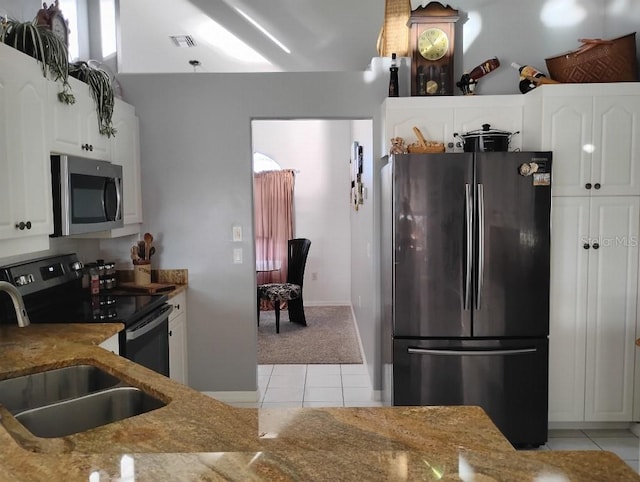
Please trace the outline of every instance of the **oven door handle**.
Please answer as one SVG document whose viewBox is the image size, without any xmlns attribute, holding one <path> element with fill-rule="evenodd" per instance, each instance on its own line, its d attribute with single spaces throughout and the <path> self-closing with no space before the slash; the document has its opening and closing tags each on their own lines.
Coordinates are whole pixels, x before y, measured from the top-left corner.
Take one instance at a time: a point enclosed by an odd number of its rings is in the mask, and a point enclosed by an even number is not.
<svg viewBox="0 0 640 482">
<path fill-rule="evenodd" d="M 150 331 L 156 328 L 165 321 L 173 310 L 173 306 L 168 304 L 166 306 L 158 310 L 157 314 L 153 314 L 149 315 L 149 318 L 153 317 L 151 321 L 141 324 L 140 328 L 135 328 L 126 330 L 126 340 L 131 341 L 136 339 L 146 334 Z"/>
</svg>

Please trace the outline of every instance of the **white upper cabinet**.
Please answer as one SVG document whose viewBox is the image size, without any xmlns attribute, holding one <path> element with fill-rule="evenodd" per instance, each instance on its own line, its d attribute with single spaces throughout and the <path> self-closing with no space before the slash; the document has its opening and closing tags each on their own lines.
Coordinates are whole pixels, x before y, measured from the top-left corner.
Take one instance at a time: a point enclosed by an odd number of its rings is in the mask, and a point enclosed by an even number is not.
<svg viewBox="0 0 640 482">
<path fill-rule="evenodd" d="M 124 227 L 94 237 L 114 237 L 136 233 L 142 220 L 140 173 L 139 133 L 138 120 L 133 107 L 117 99 L 113 121 L 118 132 L 115 137 L 100 135 L 95 104 L 88 85 L 73 78 L 69 79 L 77 103 L 70 105 L 58 101 L 60 84 L 44 78 L 40 64 L 34 59 L 0 42 L 0 253 L 2 257 L 28 253 L 49 249 L 49 236 L 53 231 L 52 195 L 50 153 L 56 153 L 109 161 L 123 165 L 124 177 Z"/>
<path fill-rule="evenodd" d="M 526 137 L 533 145 L 538 139 L 543 150 L 551 150 L 554 154 L 553 179 L 553 195 L 558 196 L 583 196 L 640 195 L 640 169 L 638 165 L 640 154 L 638 143 L 640 136 L 640 86 L 634 83 L 617 83 L 613 84 L 580 84 L 545 86 L 525 96 L 529 105 L 540 103 L 542 108 L 535 106 L 530 110 L 541 113 L 534 118 Z"/>
<path fill-rule="evenodd" d="M 402 137 L 407 145 L 417 141 L 412 127 L 418 127 L 427 140 L 445 143 L 447 152 L 461 152 L 463 149 L 458 138 L 454 137 L 455 133 L 461 134 L 481 129 L 484 124 L 489 124 L 491 128 L 513 133 L 517 132 L 521 133 L 523 128 L 524 101 L 522 95 L 506 95 L 502 96 L 466 96 L 430 98 L 420 97 L 388 98 L 383 103 L 382 114 L 384 138 L 383 143 L 383 153 L 388 154 L 390 147 L 390 139 L 394 137 Z M 511 137 L 510 150 L 522 149 L 522 142 L 520 133 Z"/>
<path fill-rule="evenodd" d="M 123 166 L 123 213 L 125 225 L 133 224 L 142 222 L 142 207 L 140 161 L 139 140 L 139 124 L 133 106 L 116 99 L 113 120 L 113 126 L 117 130 L 111 141 L 112 162 Z"/>
<path fill-rule="evenodd" d="M 10 69 L 0 68 L 0 240 L 10 240 L 3 245 L 2 255 L 20 254 L 25 249 L 32 251 L 48 248 L 48 236 L 53 230 L 49 145 L 46 135 L 47 84 L 37 63 L 17 61 Z M 22 60 L 23 54 L 3 45 L 0 54 L 0 64 Z"/>
<path fill-rule="evenodd" d="M 88 85 L 70 77 L 69 82 L 76 100 L 72 105 L 64 104 L 58 100 L 57 95 L 60 89 L 57 83 L 49 82 L 50 112 L 49 127 L 51 146 L 51 151 L 56 153 L 73 155 L 100 160 L 111 160 L 111 146 L 110 137 L 100 134 L 95 102 L 92 97 Z"/>
<path fill-rule="evenodd" d="M 609 95 L 594 97 L 593 135 L 594 147 L 592 162 L 592 182 L 601 184 L 601 189 L 593 191 L 592 195 L 640 195 L 640 95 Z"/>
</svg>

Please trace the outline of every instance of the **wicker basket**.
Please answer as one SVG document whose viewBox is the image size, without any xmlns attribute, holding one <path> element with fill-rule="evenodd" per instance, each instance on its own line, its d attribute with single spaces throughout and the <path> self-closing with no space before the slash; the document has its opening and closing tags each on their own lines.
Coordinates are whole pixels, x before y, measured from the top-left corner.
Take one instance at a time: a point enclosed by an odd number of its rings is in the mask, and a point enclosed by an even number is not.
<svg viewBox="0 0 640 482">
<path fill-rule="evenodd" d="M 441 153 L 445 152 L 445 147 L 443 143 L 430 142 L 425 146 L 419 145 L 421 144 L 417 142 L 411 144 L 407 146 L 407 153 Z"/>
<path fill-rule="evenodd" d="M 636 81 L 638 77 L 637 66 L 635 32 L 612 40 L 590 39 L 578 39 L 583 44 L 578 49 L 545 59 L 549 74 L 551 78 L 563 83 L 621 82 L 628 81 Z"/>
</svg>

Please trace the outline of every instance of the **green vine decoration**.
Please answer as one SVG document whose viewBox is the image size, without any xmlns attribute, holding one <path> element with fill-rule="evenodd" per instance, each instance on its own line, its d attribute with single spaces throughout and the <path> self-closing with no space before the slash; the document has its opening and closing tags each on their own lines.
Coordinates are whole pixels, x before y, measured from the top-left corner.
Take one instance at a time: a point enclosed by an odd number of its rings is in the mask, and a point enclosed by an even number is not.
<svg viewBox="0 0 640 482">
<path fill-rule="evenodd" d="M 89 85 L 92 96 L 95 101 L 100 133 L 109 137 L 114 136 L 116 131 L 112 123 L 112 118 L 114 107 L 114 95 L 110 77 L 108 73 L 101 69 L 90 66 L 86 61 L 78 61 L 69 65 L 69 75 Z"/>
</svg>

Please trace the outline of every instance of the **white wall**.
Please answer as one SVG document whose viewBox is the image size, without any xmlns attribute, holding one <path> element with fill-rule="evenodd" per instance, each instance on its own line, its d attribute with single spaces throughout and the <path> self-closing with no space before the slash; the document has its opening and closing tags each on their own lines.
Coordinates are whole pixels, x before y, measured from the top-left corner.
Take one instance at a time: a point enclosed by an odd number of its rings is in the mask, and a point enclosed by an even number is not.
<svg viewBox="0 0 640 482">
<path fill-rule="evenodd" d="M 251 119 L 298 119 L 303 118 L 374 119 L 373 130 L 378 129 L 380 105 L 387 90 L 387 76 L 384 72 L 378 77 L 371 73 L 345 73 L 231 74 L 194 73 L 163 75 L 122 75 L 121 81 L 140 118 L 143 201 L 145 220 L 143 228 L 162 238 L 163 253 L 157 261 L 163 266 L 180 267 L 189 269 L 189 382 L 195 389 L 213 391 L 231 391 L 256 390 L 257 337 L 255 303 L 255 273 L 253 243 L 253 221 Z M 232 225 L 241 225 L 245 234 L 243 243 L 232 242 Z M 244 249 L 245 263 L 232 264 L 232 250 L 237 247 Z M 377 278 L 372 266 L 362 266 L 359 274 L 370 281 Z M 377 293 L 372 289 L 361 302 L 368 306 L 377 306 Z M 344 162 L 348 161 L 348 142 L 351 134 L 347 132 Z M 379 158 L 381 153 L 372 151 L 373 158 Z M 371 238 L 374 233 L 361 233 Z"/>
<path fill-rule="evenodd" d="M 277 161 L 283 169 L 296 169 L 294 194 L 295 226 L 294 236 L 307 238 L 312 241 L 305 271 L 304 294 L 305 305 L 345 305 L 351 302 L 351 265 L 349 199 L 350 180 L 349 173 L 349 152 L 350 122 L 345 120 L 317 120 L 253 120 L 252 125 L 252 135 L 253 151 L 265 154 Z"/>
<path fill-rule="evenodd" d="M 372 379 L 377 380 L 378 376 L 381 340 L 380 335 L 378 308 L 379 299 L 378 292 L 378 278 L 376 274 L 376 268 L 378 264 L 378 245 L 376 223 L 377 202 L 375 180 L 377 176 L 377 167 L 373 160 L 378 158 L 373 149 L 374 139 L 372 127 L 372 120 L 353 120 L 351 124 L 351 142 L 357 141 L 363 148 L 363 168 L 362 179 L 365 196 L 363 202 L 357 210 L 351 208 L 351 282 L 352 304 L 358 327 L 364 353 L 365 362 Z M 377 295 L 372 298 L 371 293 Z"/>
</svg>

